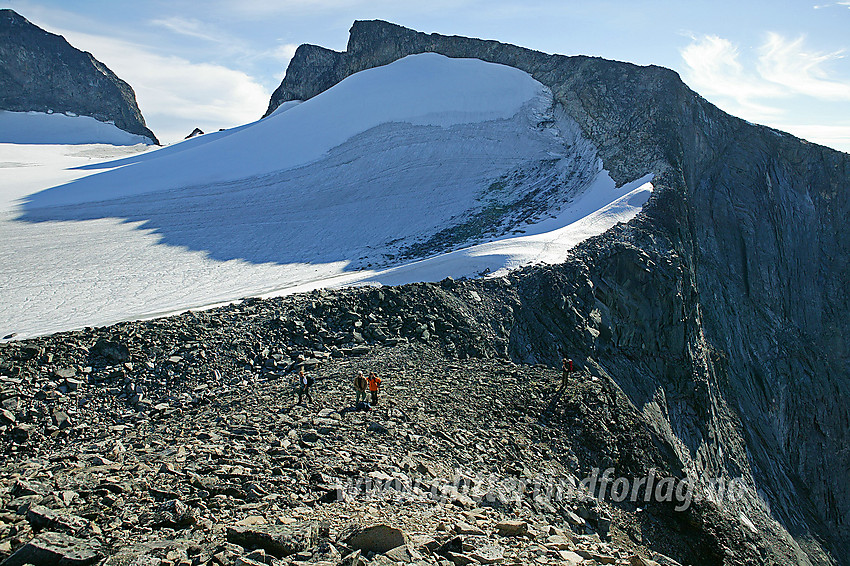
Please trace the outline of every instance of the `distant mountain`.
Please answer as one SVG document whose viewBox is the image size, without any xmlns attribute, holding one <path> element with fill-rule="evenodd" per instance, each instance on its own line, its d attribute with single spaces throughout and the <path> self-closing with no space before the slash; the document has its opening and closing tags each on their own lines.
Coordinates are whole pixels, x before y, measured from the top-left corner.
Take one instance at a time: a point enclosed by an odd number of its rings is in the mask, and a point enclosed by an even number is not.
<svg viewBox="0 0 850 566">
<path fill-rule="evenodd" d="M 89 53 L 74 48 L 61 36 L 50 33 L 36 26 L 11 9 L 2 9 L 0 13 L 0 110 L 20 112 L 65 113 L 71 115 L 88 116 L 103 122 L 110 122 L 122 130 L 148 138 L 151 143 L 159 143 L 153 132 L 146 127 L 144 119 L 137 105 L 133 89 Z"/>
<path fill-rule="evenodd" d="M 193 129 L 191 133 L 187 135 L 184 139 L 190 139 L 197 136 L 204 135 L 205 132 L 201 130 L 201 129 L 197 127 Z"/>
</svg>

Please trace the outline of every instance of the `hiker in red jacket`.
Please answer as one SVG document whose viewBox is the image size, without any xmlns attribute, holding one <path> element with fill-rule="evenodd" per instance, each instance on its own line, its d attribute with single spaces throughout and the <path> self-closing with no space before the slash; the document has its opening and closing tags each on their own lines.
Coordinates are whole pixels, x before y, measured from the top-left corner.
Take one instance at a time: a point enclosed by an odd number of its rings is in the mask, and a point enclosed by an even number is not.
<svg viewBox="0 0 850 566">
<path fill-rule="evenodd" d="M 378 391 L 381 383 L 381 379 L 373 372 L 370 372 L 368 379 L 368 384 L 371 395 L 371 404 L 374 406 L 378 404 Z"/>
</svg>

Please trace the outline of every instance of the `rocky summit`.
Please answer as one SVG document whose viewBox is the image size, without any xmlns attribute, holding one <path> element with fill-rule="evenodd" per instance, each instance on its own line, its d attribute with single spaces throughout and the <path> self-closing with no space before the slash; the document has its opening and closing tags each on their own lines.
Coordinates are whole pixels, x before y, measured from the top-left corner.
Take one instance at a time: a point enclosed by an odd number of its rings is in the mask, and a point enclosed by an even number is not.
<svg viewBox="0 0 850 566">
<path fill-rule="evenodd" d="M 0 344 L 0 450 L 0 551 L 6 564 L 365 564 L 662 564 L 727 565 L 848 564 L 850 541 L 848 337 L 850 333 L 850 237 L 847 232 L 850 156 L 729 116 L 694 93 L 672 71 L 590 58 L 549 55 L 491 41 L 420 33 L 384 22 L 355 22 L 345 53 L 312 46 L 299 47 L 270 106 L 316 95 L 355 72 L 421 52 L 482 59 L 522 69 L 544 84 L 598 150 L 607 170 L 621 184 L 652 173 L 655 190 L 639 216 L 579 245 L 558 265 L 524 267 L 504 277 L 325 291 L 267 300 L 249 299 L 216 309 Z M 376 405 L 355 406 L 354 376 L 375 371 L 382 380 Z M 292 384 L 301 369 L 316 382 L 301 396 Z M 576 371 L 561 375 L 563 356 L 571 357 Z"/>
<path fill-rule="evenodd" d="M 19 112 L 67 113 L 73 115 L 90 116 L 102 122 L 111 122 L 124 131 L 146 137 L 153 143 L 158 143 L 157 138 L 147 127 L 136 102 L 135 94 L 131 86 L 119 78 L 108 68 L 89 53 L 74 48 L 61 36 L 45 31 L 11 9 L 0 9 L 0 110 Z"/>
</svg>

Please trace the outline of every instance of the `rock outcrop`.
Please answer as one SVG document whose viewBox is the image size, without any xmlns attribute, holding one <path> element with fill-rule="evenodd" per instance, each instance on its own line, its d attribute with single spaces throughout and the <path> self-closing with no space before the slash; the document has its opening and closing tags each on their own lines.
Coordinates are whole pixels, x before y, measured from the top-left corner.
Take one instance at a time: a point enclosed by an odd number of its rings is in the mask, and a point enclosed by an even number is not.
<svg viewBox="0 0 850 566">
<path fill-rule="evenodd" d="M 146 127 L 144 119 L 137 105 L 133 89 L 93 56 L 70 45 L 64 38 L 41 29 L 10 9 L 1 9 L 0 14 L 0 109 L 18 112 L 61 112 L 92 117 L 103 122 L 112 122 L 119 128 L 130 133 L 146 137 L 153 143 L 158 143 L 154 134 Z"/>
<path fill-rule="evenodd" d="M 522 69 L 544 84 L 597 148 L 606 168 L 619 183 L 653 172 L 656 193 L 642 217 L 580 246 L 566 265 L 529 271 L 503 300 L 513 305 L 504 322 L 514 360 L 557 364 L 558 350 L 581 353 L 588 368 L 615 381 L 674 449 L 684 471 L 693 478 L 720 475 L 746 478 L 754 493 L 749 511 L 780 522 L 776 537 L 793 537 L 800 563 L 828 561 L 822 549 L 845 563 L 850 550 L 850 491 L 844 478 L 850 466 L 850 376 L 847 361 L 850 332 L 850 237 L 844 221 L 850 211 L 850 156 L 729 116 L 689 89 L 673 71 L 591 58 L 550 55 L 492 41 L 420 33 L 381 21 L 354 22 L 346 52 L 337 53 L 313 46 L 301 46 L 270 103 L 269 112 L 285 101 L 310 98 L 356 71 L 389 63 L 412 53 L 435 52 L 452 57 L 473 57 Z"/>
<path fill-rule="evenodd" d="M 204 133 L 201 129 L 196 127 L 190 133 L 183 139 L 189 139 L 197 136 L 204 135 Z"/>
</svg>

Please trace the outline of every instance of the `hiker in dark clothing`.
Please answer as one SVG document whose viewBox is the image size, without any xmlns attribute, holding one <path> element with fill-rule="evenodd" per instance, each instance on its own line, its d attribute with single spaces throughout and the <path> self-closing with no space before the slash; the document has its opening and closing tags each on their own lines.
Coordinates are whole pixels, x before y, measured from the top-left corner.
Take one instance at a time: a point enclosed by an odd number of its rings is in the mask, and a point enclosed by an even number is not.
<svg viewBox="0 0 850 566">
<path fill-rule="evenodd" d="M 562 388 L 566 388 L 569 379 L 569 375 L 574 371 L 573 360 L 564 356 L 562 366 Z"/>
<path fill-rule="evenodd" d="M 310 392 L 310 388 L 313 384 L 313 380 L 312 376 L 307 376 L 303 368 L 299 369 L 299 387 L 298 392 L 299 396 L 298 403 L 300 405 L 305 397 L 311 402 L 313 401 Z"/>
<path fill-rule="evenodd" d="M 370 372 L 368 379 L 368 384 L 371 395 L 371 405 L 378 405 L 378 391 L 381 383 L 381 379 L 377 376 L 375 372 Z"/>
</svg>

